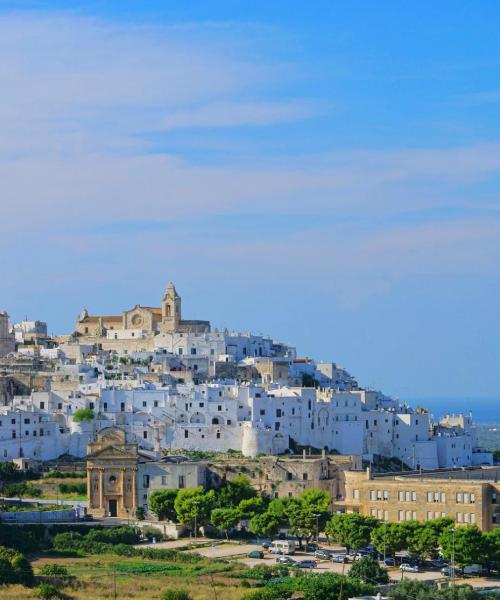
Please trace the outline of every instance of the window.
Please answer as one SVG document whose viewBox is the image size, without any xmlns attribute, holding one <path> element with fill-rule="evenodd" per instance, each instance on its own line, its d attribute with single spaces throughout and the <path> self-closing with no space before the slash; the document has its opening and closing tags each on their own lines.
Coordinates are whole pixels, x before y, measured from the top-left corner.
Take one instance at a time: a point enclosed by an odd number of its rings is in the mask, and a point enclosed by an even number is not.
<svg viewBox="0 0 500 600">
<path fill-rule="evenodd" d="M 360 496 L 359 489 L 354 489 L 353 492 L 353 499 L 355 500 L 359 500 Z"/>
<path fill-rule="evenodd" d="M 463 493 L 459 492 L 456 495 L 456 502 L 459 503 L 463 503 Z"/>
<path fill-rule="evenodd" d="M 57 407 L 59 411 L 60 410 L 62 409 L 62 403 L 58 403 Z"/>
<path fill-rule="evenodd" d="M 142 404 L 143 407 L 147 407 L 147 402 L 145 401 L 143 401 Z"/>
<path fill-rule="evenodd" d="M 158 407 L 158 402 L 156 399 L 154 402 L 154 407 Z"/>
<path fill-rule="evenodd" d="M 199 407 L 202 408 L 204 407 L 204 402 L 199 402 Z"/>
<path fill-rule="evenodd" d="M 282 412 L 281 409 L 276 409 L 276 417 L 279 418 L 282 416 Z"/>
<path fill-rule="evenodd" d="M 104 401 L 103 406 L 104 411 L 107 411 L 108 407 L 108 405 L 106 401 L 105 403 Z"/>
<path fill-rule="evenodd" d="M 191 348 L 191 355 L 196 355 L 197 351 L 196 352 L 196 348 Z"/>
<path fill-rule="evenodd" d="M 279 431 L 280 427 L 280 422 L 275 422 L 275 431 Z"/>
<path fill-rule="evenodd" d="M 163 485 L 167 485 L 167 476 L 163 475 L 162 477 L 161 475 L 161 484 Z"/>
<path fill-rule="evenodd" d="M 143 438 L 146 439 L 147 439 L 148 435 L 147 431 L 145 429 L 143 432 Z"/>
<path fill-rule="evenodd" d="M 143 474 L 143 487 L 145 488 L 149 488 L 149 475 L 145 474 L 144 476 Z"/>
<path fill-rule="evenodd" d="M 15 439 L 16 437 L 16 431 L 14 430 L 12 430 L 12 439 Z"/>
<path fill-rule="evenodd" d="M 387 490 L 384 490 L 383 493 L 383 498 L 384 500 L 388 500 L 389 496 L 389 494 Z"/>
<path fill-rule="evenodd" d="M 189 437 L 189 433 L 188 430 L 185 430 L 184 433 L 184 437 L 187 438 Z"/>
<path fill-rule="evenodd" d="M 377 499 L 376 492 L 375 490 L 370 490 L 369 495 L 370 493 L 370 500 L 375 500 Z"/>
<path fill-rule="evenodd" d="M 222 411 L 222 405 L 218 405 L 217 409 L 218 411 Z"/>
<path fill-rule="evenodd" d="M 221 435 L 219 430 L 216 434 L 216 439 L 220 439 Z"/>
<path fill-rule="evenodd" d="M 180 489 L 185 488 L 185 476 L 183 475 L 179 475 L 178 478 L 178 488 Z"/>
<path fill-rule="evenodd" d="M 413 502 L 416 502 L 417 498 L 417 496 L 416 491 L 412 491 L 411 494 L 412 498 L 411 498 Z"/>
<path fill-rule="evenodd" d="M 24 424 L 28 424 L 30 423 L 30 419 L 29 418 L 25 418 L 24 420 Z"/>
<path fill-rule="evenodd" d="M 264 416 L 266 413 L 265 409 L 260 409 L 259 414 L 260 412 L 260 416 Z"/>
<path fill-rule="evenodd" d="M 308 479 L 308 473 L 304 472 L 303 475 L 303 481 L 307 481 Z"/>
<path fill-rule="evenodd" d="M 398 494 L 398 499 L 401 503 L 402 502 L 405 500 L 405 492 L 401 491 L 399 491 Z"/>
<path fill-rule="evenodd" d="M 125 410 L 125 403 L 123 402 L 121 402 L 120 407 L 121 412 L 124 412 Z"/>
</svg>

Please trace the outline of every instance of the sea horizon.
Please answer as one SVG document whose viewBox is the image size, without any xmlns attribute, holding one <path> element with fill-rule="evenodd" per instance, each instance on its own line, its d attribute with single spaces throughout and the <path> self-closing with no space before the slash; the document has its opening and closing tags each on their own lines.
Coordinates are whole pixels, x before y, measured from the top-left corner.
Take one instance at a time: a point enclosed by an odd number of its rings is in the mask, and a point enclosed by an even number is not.
<svg viewBox="0 0 500 600">
<path fill-rule="evenodd" d="M 489 397 L 475 398 L 470 396 L 464 397 L 423 397 L 401 397 L 400 402 L 408 402 L 412 407 L 421 406 L 428 409 L 436 420 L 448 414 L 469 414 L 471 411 L 474 422 L 481 423 L 500 423 L 500 413 L 498 409 L 500 402 L 498 397 Z"/>
</svg>

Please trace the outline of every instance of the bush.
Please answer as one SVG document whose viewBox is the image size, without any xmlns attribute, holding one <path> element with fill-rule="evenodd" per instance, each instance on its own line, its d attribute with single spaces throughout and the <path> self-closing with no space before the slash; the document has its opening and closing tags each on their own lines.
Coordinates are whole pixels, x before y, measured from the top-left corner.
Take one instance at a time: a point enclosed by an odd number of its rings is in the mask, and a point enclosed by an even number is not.
<svg viewBox="0 0 500 600">
<path fill-rule="evenodd" d="M 65 596 L 61 593 L 55 585 L 48 583 L 43 583 L 39 585 L 34 589 L 34 594 L 39 598 L 43 600 L 63 599 Z"/>
<path fill-rule="evenodd" d="M 73 421 L 77 423 L 81 422 L 85 422 L 92 421 L 94 418 L 94 413 L 91 409 L 87 408 L 83 408 L 78 410 L 73 413 Z"/>
<path fill-rule="evenodd" d="M 57 564 L 49 564 L 42 566 L 40 570 L 40 574 L 51 577 L 57 577 L 62 579 L 66 579 L 70 576 L 67 570 L 64 566 Z"/>
<path fill-rule="evenodd" d="M 192 600 L 192 596 L 185 590 L 181 589 L 173 590 L 168 590 L 164 592 L 160 598 L 160 600 Z"/>
<path fill-rule="evenodd" d="M 60 494 L 72 494 L 72 493 L 80 495 L 85 495 L 87 492 L 87 484 L 83 483 L 69 484 L 64 483 L 58 485 Z"/>
<path fill-rule="evenodd" d="M 136 518 L 140 521 L 144 520 L 145 518 L 145 512 L 144 508 L 140 507 L 139 506 L 136 510 Z"/>
<path fill-rule="evenodd" d="M 87 477 L 86 472 L 82 471 L 73 471 L 75 472 L 69 471 L 70 472 L 56 470 L 52 470 L 43 475 L 44 479 L 55 478 L 55 479 L 74 478 L 80 478 L 82 479 Z"/>
<path fill-rule="evenodd" d="M 18 583 L 26 585 L 31 585 L 34 579 L 32 567 L 24 555 L 17 551 L 10 548 L 0 547 L 0 584 L 9 584 Z"/>
<path fill-rule="evenodd" d="M 354 562 L 349 573 L 349 577 L 360 580 L 361 582 L 368 583 L 386 584 L 389 580 L 387 569 L 381 567 L 376 559 L 372 557 L 362 557 Z"/>
</svg>

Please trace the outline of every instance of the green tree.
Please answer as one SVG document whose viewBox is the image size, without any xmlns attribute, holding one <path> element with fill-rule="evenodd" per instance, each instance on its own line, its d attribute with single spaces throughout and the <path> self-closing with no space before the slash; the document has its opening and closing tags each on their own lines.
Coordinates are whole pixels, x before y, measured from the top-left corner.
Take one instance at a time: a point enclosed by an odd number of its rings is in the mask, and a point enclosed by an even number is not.
<svg viewBox="0 0 500 600">
<path fill-rule="evenodd" d="M 331 573 L 324 574 L 301 578 L 298 588 L 304 593 L 304 600 L 336 600 L 339 598 L 346 600 L 351 597 L 360 595 L 371 594 L 375 592 L 375 587 L 370 584 L 365 584 L 353 578 L 347 578 L 337 574 Z"/>
<path fill-rule="evenodd" d="M 235 508 L 239 505 L 241 501 L 250 499 L 256 497 L 256 490 L 251 486 L 250 481 L 246 476 L 240 474 L 233 481 L 228 481 L 224 487 L 219 491 L 218 504 L 220 508 Z"/>
<path fill-rule="evenodd" d="M 23 554 L 13 549 L 0 546 L 0 584 L 7 584 L 20 583 L 26 585 L 30 585 L 33 581 L 33 571 L 29 562 Z"/>
<path fill-rule="evenodd" d="M 393 556 L 396 552 L 401 550 L 406 547 L 406 541 L 402 527 L 399 523 L 380 523 L 371 531 L 371 540 L 379 553 L 388 556 Z"/>
<path fill-rule="evenodd" d="M 229 538 L 228 532 L 238 524 L 241 519 L 241 514 L 238 508 L 217 508 L 212 511 L 211 516 L 211 523 L 218 529 L 225 532 L 227 540 Z"/>
<path fill-rule="evenodd" d="M 381 567 L 378 561 L 373 557 L 370 556 L 366 557 L 362 557 L 354 562 L 349 573 L 349 577 L 360 580 L 365 583 L 378 584 L 386 584 L 389 580 L 387 569 Z"/>
<path fill-rule="evenodd" d="M 244 499 L 239 503 L 238 508 L 241 514 L 242 518 L 250 519 L 256 515 L 265 512 L 265 503 L 262 497 L 253 497 L 255 498 Z"/>
<path fill-rule="evenodd" d="M 212 490 L 205 492 L 201 486 L 194 488 L 186 488 L 179 491 L 175 500 L 174 505 L 176 513 L 177 522 L 185 524 L 193 530 L 197 527 L 205 525 L 210 522 L 210 515 L 215 505 L 216 501 L 215 492 Z"/>
<path fill-rule="evenodd" d="M 389 600 L 396 600 L 476 600 L 479 598 L 473 589 L 468 586 L 457 586 L 441 591 L 425 582 L 414 580 L 405 580 L 397 584 L 397 586 L 389 592 Z"/>
<path fill-rule="evenodd" d="M 407 547 L 409 548 L 411 554 L 422 559 L 429 556 L 433 556 L 437 555 L 439 548 L 439 541 L 440 537 L 444 531 L 453 525 L 453 519 L 449 518 L 440 518 L 423 523 L 419 523 L 418 526 L 413 528 L 412 534 L 409 538 Z"/>
<path fill-rule="evenodd" d="M 95 416 L 93 411 L 89 408 L 82 408 L 75 411 L 72 416 L 73 417 L 73 421 L 78 423 L 80 422 L 91 421 L 93 420 Z"/>
<path fill-rule="evenodd" d="M 0 463 L 0 479 L 3 483 L 7 483 L 17 481 L 22 477 L 22 473 L 19 468 L 15 463 L 6 461 Z"/>
<path fill-rule="evenodd" d="M 42 492 L 41 488 L 25 482 L 20 482 L 16 483 L 12 483 L 6 486 L 4 490 L 4 496 L 11 498 L 16 497 L 20 498 L 27 497 L 37 498 L 41 496 Z"/>
<path fill-rule="evenodd" d="M 343 545 L 347 548 L 356 550 L 361 547 L 365 546 L 370 542 L 371 532 L 377 526 L 378 522 L 375 518 L 362 515 L 355 513 L 350 513 L 346 514 L 334 514 L 326 525 L 326 532 L 330 540 L 335 541 Z"/>
<path fill-rule="evenodd" d="M 489 568 L 493 567 L 498 568 L 500 565 L 500 528 L 496 528 L 491 531 L 485 534 L 485 546 L 486 558 Z"/>
<path fill-rule="evenodd" d="M 264 512 L 265 513 L 255 515 L 249 522 L 249 529 L 255 534 L 266 537 L 274 537 L 285 522 L 283 517 L 268 511 Z"/>
<path fill-rule="evenodd" d="M 488 551 L 487 543 L 488 539 L 477 526 L 469 526 L 471 527 L 447 528 L 441 535 L 439 541 L 443 556 L 450 559 L 454 556 L 455 564 L 461 568 L 473 564 L 486 560 Z"/>
<path fill-rule="evenodd" d="M 161 520 L 167 519 L 174 522 L 176 521 L 175 501 L 178 494 L 178 490 L 170 489 L 166 489 L 164 490 L 158 490 L 153 492 L 150 497 L 149 508 L 153 514 L 154 514 Z"/>
</svg>

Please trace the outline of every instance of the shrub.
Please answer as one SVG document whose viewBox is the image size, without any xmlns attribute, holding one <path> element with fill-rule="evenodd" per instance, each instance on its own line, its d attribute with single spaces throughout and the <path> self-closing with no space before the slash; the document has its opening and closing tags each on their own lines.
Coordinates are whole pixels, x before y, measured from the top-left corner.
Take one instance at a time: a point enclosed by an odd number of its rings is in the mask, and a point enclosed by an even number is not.
<svg viewBox="0 0 500 600">
<path fill-rule="evenodd" d="M 60 494 L 70 494 L 72 493 L 80 495 L 85 495 L 87 492 L 87 484 L 83 483 L 69 484 L 64 483 L 58 485 Z"/>
<path fill-rule="evenodd" d="M 145 512 L 144 508 L 140 507 L 139 506 L 136 510 L 136 518 L 140 521 L 144 520 L 145 516 Z"/>
<path fill-rule="evenodd" d="M 8 584 L 17 583 L 29 585 L 33 582 L 33 571 L 30 564 L 23 554 L 10 548 L 0 547 L 0 584 Z"/>
<path fill-rule="evenodd" d="M 43 600 L 63 599 L 64 596 L 58 589 L 55 585 L 48 583 L 43 583 L 39 585 L 34 589 L 34 594 L 39 598 Z"/>
<path fill-rule="evenodd" d="M 79 422 L 92 421 L 94 418 L 94 413 L 91 409 L 87 408 L 83 408 L 78 410 L 73 413 L 73 421 L 79 423 Z"/>
<path fill-rule="evenodd" d="M 160 600 L 192 600 L 192 596 L 185 590 L 181 589 L 176 589 L 178 590 L 172 589 L 174 590 L 168 590 L 164 592 L 160 598 Z"/>
<path fill-rule="evenodd" d="M 40 570 L 40 574 L 46 576 L 62 578 L 68 578 L 69 574 L 67 570 L 63 565 L 55 564 L 48 564 L 42 566 Z"/>
</svg>

